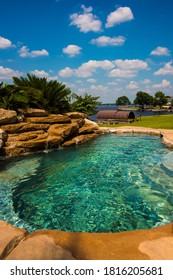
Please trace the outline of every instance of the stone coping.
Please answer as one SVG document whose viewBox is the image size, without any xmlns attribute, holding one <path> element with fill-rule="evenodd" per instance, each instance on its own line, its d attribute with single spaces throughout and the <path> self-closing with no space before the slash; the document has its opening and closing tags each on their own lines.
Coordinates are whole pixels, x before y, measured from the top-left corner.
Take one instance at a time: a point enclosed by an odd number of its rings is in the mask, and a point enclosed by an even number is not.
<svg viewBox="0 0 173 280">
<path fill-rule="evenodd" d="M 55 230 L 39 230 L 35 232 L 29 233 L 24 230 L 16 228 L 13 226 L 3 221 L 0 221 L 0 259 L 9 260 L 79 260 L 173 260 L 173 225 L 169 224 L 162 226 L 146 230 L 137 230 L 112 233 L 95 233 L 73 232 L 66 232 Z"/>
<path fill-rule="evenodd" d="M 164 145 L 165 144 L 167 147 L 172 148 L 173 148 L 173 130 L 169 129 L 157 129 L 140 127 L 128 126 L 121 126 L 123 127 L 113 128 L 105 127 L 101 127 L 99 128 L 108 133 L 127 134 L 125 133 L 136 134 L 144 134 L 152 136 L 157 136 L 161 138 Z"/>
</svg>

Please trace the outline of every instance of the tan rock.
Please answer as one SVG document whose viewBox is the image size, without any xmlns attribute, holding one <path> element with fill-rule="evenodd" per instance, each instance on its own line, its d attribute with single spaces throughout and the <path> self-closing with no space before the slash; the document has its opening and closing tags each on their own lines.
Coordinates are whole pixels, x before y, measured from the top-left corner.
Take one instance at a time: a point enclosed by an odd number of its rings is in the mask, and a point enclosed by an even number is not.
<svg viewBox="0 0 173 280">
<path fill-rule="evenodd" d="M 24 141 L 33 140 L 31 139 L 35 139 L 39 136 L 38 135 L 42 134 L 44 138 L 48 136 L 48 135 L 47 133 L 45 137 L 45 132 L 43 130 L 39 130 L 37 131 L 31 131 L 18 134 L 10 134 L 8 135 L 8 139 L 6 143 L 6 146 L 12 146 L 14 142 Z"/>
<path fill-rule="evenodd" d="M 79 112 L 71 112 L 64 114 L 66 115 L 72 119 L 84 119 L 88 116 L 86 114 Z"/>
<path fill-rule="evenodd" d="M 3 147 L 0 154 L 2 156 L 14 157 L 25 154 L 29 154 L 32 152 L 24 148 L 10 147 Z"/>
<path fill-rule="evenodd" d="M 13 226 L 3 221 L 0 221 L 0 259 L 2 259 L 6 257 L 16 246 L 23 238 L 27 233 L 27 231 L 23 229 L 13 227 Z"/>
<path fill-rule="evenodd" d="M 16 123 L 17 121 L 17 113 L 15 111 L 11 110 L 6 110 L 1 108 L 0 111 L 0 126 L 1 124 Z"/>
<path fill-rule="evenodd" d="M 24 109 L 18 109 L 18 111 L 19 113 L 24 115 L 26 117 L 43 117 L 48 116 L 48 112 L 47 112 L 43 109 L 31 108 L 28 108 Z"/>
<path fill-rule="evenodd" d="M 79 135 L 75 137 L 74 138 L 63 143 L 62 146 L 65 147 L 69 146 L 76 145 L 84 143 L 88 141 L 88 136 L 86 135 Z"/>
<path fill-rule="evenodd" d="M 59 136 L 65 139 L 71 137 L 73 135 L 79 134 L 78 133 L 79 131 L 79 127 L 77 123 L 71 123 L 69 124 L 55 124 L 51 125 L 48 131 L 48 134 L 51 136 Z"/>
<path fill-rule="evenodd" d="M 66 249 L 71 252 L 75 259 L 84 260 L 150 260 L 151 256 L 139 250 L 141 243 L 151 241 L 157 242 L 158 238 L 161 242 L 157 245 L 162 247 L 161 251 L 163 252 L 165 246 L 165 256 L 169 249 L 171 255 L 167 255 L 167 259 L 172 259 L 172 255 L 172 254 L 168 247 L 172 248 L 172 226 L 173 225 L 169 224 L 164 226 L 147 230 L 137 230 L 121 232 L 113 233 L 95 233 L 73 232 L 66 232 L 54 230 L 40 230 L 36 232 L 30 234 L 30 239 L 34 237 L 39 236 L 44 234 L 53 239 L 56 245 L 60 246 Z M 155 251 L 158 257 L 159 255 L 158 251 Z M 154 246 L 155 250 L 156 250 L 156 246 Z"/>
<path fill-rule="evenodd" d="M 39 131 L 27 132 L 19 134 L 20 135 L 13 134 L 9 135 L 8 139 L 5 145 L 6 145 L 5 150 L 7 154 L 8 155 L 13 153 L 14 155 L 20 153 L 24 152 L 25 153 L 31 152 L 31 150 L 43 150 L 48 148 L 59 147 L 62 141 L 62 138 L 58 136 L 49 135 L 48 133 L 42 130 Z M 16 151 L 12 152 L 12 150 L 13 149 Z"/>
<path fill-rule="evenodd" d="M 85 123 L 79 130 L 79 134 L 86 134 L 91 133 L 95 130 L 99 129 L 98 125 L 94 122 L 87 119 L 85 119 Z"/>
<path fill-rule="evenodd" d="M 82 119 L 71 119 L 72 123 L 76 123 L 79 127 L 80 129 L 85 123 L 85 119 L 81 118 Z"/>
<path fill-rule="evenodd" d="M 2 148 L 7 139 L 7 133 L 3 130 L 0 128 L 0 150 Z"/>
<path fill-rule="evenodd" d="M 154 240 L 150 240 L 144 241 L 140 244 L 139 249 L 141 252 L 148 255 L 150 259 L 155 260 L 173 260 L 173 237 L 163 237 Z"/>
<path fill-rule="evenodd" d="M 52 114 L 46 117 L 38 117 L 26 118 L 27 123 L 28 122 L 35 123 L 47 123 L 51 124 L 56 123 L 71 123 L 71 119 L 67 116 L 58 114 Z"/>
<path fill-rule="evenodd" d="M 61 142 L 62 142 L 62 138 L 61 137 L 49 136 L 48 137 L 48 133 L 43 133 L 45 134 L 41 134 L 37 135 L 37 137 L 31 140 L 25 141 L 20 141 L 16 143 L 16 147 L 19 148 L 30 149 L 39 150 L 43 150 L 48 148 L 59 147 Z"/>
<path fill-rule="evenodd" d="M 5 132 L 10 133 L 21 133 L 29 131 L 43 130 L 47 131 L 50 125 L 48 124 L 31 123 L 28 123 L 24 122 L 22 123 L 12 124 L 6 125 L 2 125 L 1 127 Z"/>
<path fill-rule="evenodd" d="M 43 234 L 41 234 L 34 237 L 30 237 L 30 234 L 28 237 L 21 241 L 19 245 L 7 256 L 6 260 L 74 260 L 74 259 L 71 253 L 67 250 L 62 248 L 58 245 L 55 243 L 53 238 Z"/>
</svg>

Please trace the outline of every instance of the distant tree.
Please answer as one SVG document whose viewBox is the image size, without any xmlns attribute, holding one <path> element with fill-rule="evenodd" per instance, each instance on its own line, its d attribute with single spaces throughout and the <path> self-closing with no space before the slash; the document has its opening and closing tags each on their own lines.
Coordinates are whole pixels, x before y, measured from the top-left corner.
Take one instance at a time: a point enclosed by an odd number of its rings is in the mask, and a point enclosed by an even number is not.
<svg viewBox="0 0 173 280">
<path fill-rule="evenodd" d="M 167 104 L 168 100 L 166 95 L 161 91 L 159 91 L 155 93 L 154 102 L 154 103 L 157 107 L 157 104 L 160 108 L 161 109 L 163 105 Z"/>
<path fill-rule="evenodd" d="M 72 104 L 72 110 L 75 111 L 86 113 L 86 114 L 91 115 L 95 113 L 96 111 L 96 106 L 102 103 L 97 100 L 100 98 L 99 96 L 97 97 L 92 96 L 87 93 L 84 94 L 84 96 L 76 95 L 78 94 L 73 93 L 73 99 L 75 100 Z"/>
<path fill-rule="evenodd" d="M 134 101 L 134 104 L 137 105 L 143 106 L 148 105 L 153 105 L 153 97 L 147 93 L 145 92 L 139 91 L 138 93 L 137 91 L 136 97 Z"/>
<path fill-rule="evenodd" d="M 118 97 L 118 99 L 116 101 L 116 105 L 121 105 L 119 106 L 123 105 L 125 106 L 126 105 L 130 105 L 131 103 L 128 97 L 126 96 L 120 96 L 122 97 Z"/>
</svg>

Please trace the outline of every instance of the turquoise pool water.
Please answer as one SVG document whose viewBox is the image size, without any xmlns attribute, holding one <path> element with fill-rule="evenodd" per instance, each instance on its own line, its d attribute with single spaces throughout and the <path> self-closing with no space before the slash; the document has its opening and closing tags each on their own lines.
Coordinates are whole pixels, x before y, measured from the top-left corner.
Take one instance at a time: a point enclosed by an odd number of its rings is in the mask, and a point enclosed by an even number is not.
<svg viewBox="0 0 173 280">
<path fill-rule="evenodd" d="M 173 202 L 173 171 L 171 165 L 173 159 L 171 156 L 172 152 L 164 146 L 157 137 L 108 134 L 100 137 L 92 141 L 77 147 L 70 147 L 40 154 L 29 156 L 25 156 L 14 160 L 4 160 L 0 161 L 0 218 L 9 222 L 17 226 L 26 228 L 30 231 L 38 229 L 55 229 L 67 231 L 100 232 L 113 232 L 137 229 L 144 229 L 167 223 L 172 220 Z"/>
</svg>

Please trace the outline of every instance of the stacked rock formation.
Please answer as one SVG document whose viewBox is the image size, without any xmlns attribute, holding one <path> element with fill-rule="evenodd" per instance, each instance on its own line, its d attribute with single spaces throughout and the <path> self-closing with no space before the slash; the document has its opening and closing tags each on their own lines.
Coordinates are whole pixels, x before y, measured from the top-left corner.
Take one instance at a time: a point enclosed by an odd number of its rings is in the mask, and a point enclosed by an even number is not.
<svg viewBox="0 0 173 280">
<path fill-rule="evenodd" d="M 79 144 L 83 143 L 95 137 L 102 132 L 99 128 L 97 124 L 87 119 L 85 114 L 77 112 L 73 112 L 67 113 L 63 115 L 59 114 L 49 114 L 44 110 L 28 108 L 30 109 L 20 110 L 18 115 L 16 111 L 0 109 L 0 156 L 17 156 L 21 154 L 26 154 L 33 153 L 37 151 L 41 151 L 46 149 L 50 149 L 57 148 L 61 146 L 67 146 Z"/>
</svg>

